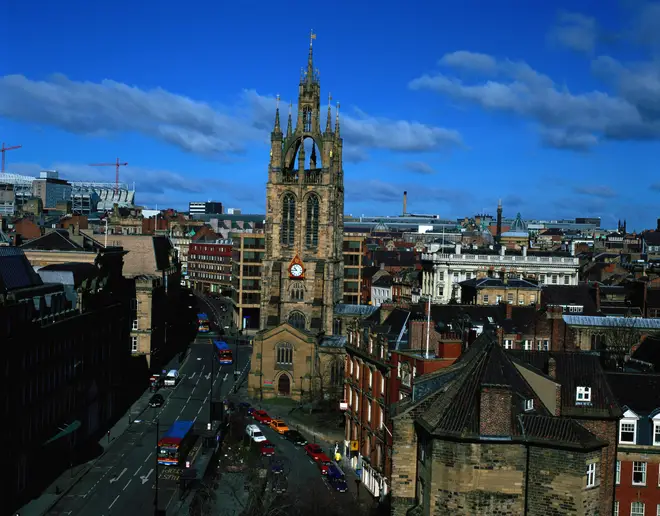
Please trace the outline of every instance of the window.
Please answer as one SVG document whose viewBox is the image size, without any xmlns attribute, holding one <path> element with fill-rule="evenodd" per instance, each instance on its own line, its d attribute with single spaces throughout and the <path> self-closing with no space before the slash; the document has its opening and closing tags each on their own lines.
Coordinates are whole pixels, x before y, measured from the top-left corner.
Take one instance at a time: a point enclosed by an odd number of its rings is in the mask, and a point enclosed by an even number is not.
<svg viewBox="0 0 660 516">
<path fill-rule="evenodd" d="M 513 349 L 513 341 L 509 339 L 508 339 L 504 341 L 504 349 Z"/>
<path fill-rule="evenodd" d="M 489 299 L 487 294 L 484 294 L 483 297 L 483 302 L 484 304 L 488 304 Z"/>
<path fill-rule="evenodd" d="M 529 411 L 533 410 L 534 406 L 534 400 L 532 399 L 526 399 L 525 402 L 525 411 Z"/>
<path fill-rule="evenodd" d="M 636 444 L 636 420 L 622 420 L 620 423 L 620 435 L 619 442 L 623 444 Z"/>
<path fill-rule="evenodd" d="M 381 372 L 380 390 L 380 394 L 383 395 L 384 395 L 385 387 L 385 377 L 384 377 Z"/>
<path fill-rule="evenodd" d="M 643 462 L 633 461 L 632 485 L 646 485 L 646 479 L 647 463 Z"/>
<path fill-rule="evenodd" d="M 565 285 L 569 285 L 570 283 L 570 277 L 569 275 L 565 275 L 564 278 L 564 283 Z"/>
<path fill-rule="evenodd" d="M 586 486 L 587 488 L 596 486 L 596 463 L 592 463 L 587 465 L 587 473 Z"/>
<path fill-rule="evenodd" d="M 558 282 L 558 276 L 555 274 L 553 274 L 551 278 L 552 278 L 552 284 L 557 284 Z"/>
<path fill-rule="evenodd" d="M 576 390 L 576 401 L 579 402 L 591 402 L 591 387 L 583 386 L 578 386 Z"/>
<path fill-rule="evenodd" d="M 300 329 L 305 329 L 306 325 L 305 318 L 304 314 L 298 311 L 294 311 L 289 314 L 288 323 L 295 328 Z"/>
<path fill-rule="evenodd" d="M 526 351 L 532 350 L 533 343 L 532 340 L 525 340 L 524 343 L 524 350 L 528 350 Z"/>
<path fill-rule="evenodd" d="M 136 319 L 135 318 L 132 322 L 132 330 L 138 330 L 138 320 Z"/>
<path fill-rule="evenodd" d="M 303 301 L 304 297 L 304 288 L 302 284 L 298 281 L 294 281 L 292 285 L 290 293 L 290 297 L 292 301 Z"/>
<path fill-rule="evenodd" d="M 507 294 L 507 302 L 509 303 L 513 303 L 514 299 L 514 295 L 512 293 L 508 293 L 510 294 Z"/>
<path fill-rule="evenodd" d="M 632 502 L 631 504 L 631 508 L 630 515 L 633 516 L 644 516 L 644 503 L 642 502 Z"/>
<path fill-rule="evenodd" d="M 621 461 L 617 460 L 616 463 L 615 482 L 617 485 L 620 484 L 621 468 Z"/>
<path fill-rule="evenodd" d="M 410 365 L 406 362 L 404 362 L 401 366 L 401 382 L 403 386 L 409 387 L 411 386 L 412 378 Z"/>
<path fill-rule="evenodd" d="M 313 194 L 308 197 L 307 202 L 306 233 L 306 245 L 309 247 L 318 247 L 319 225 L 319 197 Z"/>
<path fill-rule="evenodd" d="M 371 369 L 369 369 L 368 372 L 368 386 L 371 390 L 372 386 L 373 378 L 373 373 Z"/>
<path fill-rule="evenodd" d="M 619 516 L 619 501 L 615 501 L 614 506 L 614 516 Z"/>
<path fill-rule="evenodd" d="M 296 206 L 296 201 L 294 195 L 291 193 L 287 193 L 283 196 L 282 205 L 281 239 L 281 244 L 287 246 L 293 246 L 295 239 L 295 228 Z"/>
<path fill-rule="evenodd" d="M 307 132 L 311 132 L 312 128 L 312 113 L 311 108 L 307 107 L 305 107 L 303 111 L 303 115 L 304 131 Z M 304 142 L 301 144 L 304 145 Z"/>
<path fill-rule="evenodd" d="M 132 336 L 131 339 L 131 349 L 132 353 L 134 353 L 138 352 L 138 337 L 136 336 Z"/>
<path fill-rule="evenodd" d="M 293 362 L 293 346 L 289 343 L 282 343 L 277 345 L 276 357 L 276 361 L 278 365 L 291 365 Z"/>
<path fill-rule="evenodd" d="M 657 445 L 656 446 L 660 445 L 660 422 L 654 420 L 653 425 L 654 429 L 653 436 L 653 445 Z"/>
<path fill-rule="evenodd" d="M 537 341 L 537 349 L 540 351 L 549 351 L 549 340 L 546 339 L 542 339 Z"/>
<path fill-rule="evenodd" d="M 371 409 L 372 411 L 371 403 L 367 402 L 366 406 L 367 408 L 367 420 L 370 424 L 371 420 Z"/>
</svg>

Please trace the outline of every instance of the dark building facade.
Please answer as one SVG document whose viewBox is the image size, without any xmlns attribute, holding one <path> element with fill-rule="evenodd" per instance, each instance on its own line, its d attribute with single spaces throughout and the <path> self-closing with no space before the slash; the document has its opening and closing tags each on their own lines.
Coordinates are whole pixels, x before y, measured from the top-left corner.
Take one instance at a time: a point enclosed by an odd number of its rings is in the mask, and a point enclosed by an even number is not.
<svg viewBox="0 0 660 516">
<path fill-rule="evenodd" d="M 87 445 L 102 435 L 107 424 L 121 409 L 118 399 L 122 383 L 121 375 L 130 356 L 128 299 L 122 298 L 121 292 L 128 291 L 123 284 L 122 263 L 123 251 L 119 248 L 100 255 L 96 264 L 60 264 L 43 268 L 39 273 L 50 281 L 53 276 L 62 279 L 57 283 L 46 282 L 34 270 L 20 249 L 3 246 L 0 250 L 0 338 L 5 350 L 0 361 L 2 373 L 1 388 L 2 442 L 6 444 L 5 457 L 7 475 L 3 490 L 3 508 L 16 508 L 44 489 L 65 467 L 86 460 Z"/>
</svg>

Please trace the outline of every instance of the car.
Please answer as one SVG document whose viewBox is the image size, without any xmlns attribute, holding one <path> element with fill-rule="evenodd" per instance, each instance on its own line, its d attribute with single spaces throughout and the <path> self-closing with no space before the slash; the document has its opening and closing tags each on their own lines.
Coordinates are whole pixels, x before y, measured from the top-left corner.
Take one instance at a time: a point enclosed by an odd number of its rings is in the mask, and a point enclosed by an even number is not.
<svg viewBox="0 0 660 516">
<path fill-rule="evenodd" d="M 249 407 L 247 410 L 247 414 L 249 415 L 253 415 L 253 413 L 254 413 L 256 409 L 253 407 Z"/>
<path fill-rule="evenodd" d="M 332 461 L 325 453 L 321 453 L 316 460 L 316 464 L 317 464 L 320 470 L 322 475 L 327 475 L 329 467 L 333 465 Z"/>
<path fill-rule="evenodd" d="M 274 455 L 275 451 L 274 445 L 269 441 L 268 440 L 264 440 L 259 443 L 260 447 L 260 454 L 263 456 L 270 457 Z"/>
<path fill-rule="evenodd" d="M 262 410 L 255 410 L 252 414 L 253 417 L 255 421 L 268 425 L 270 422 L 272 418 L 268 415 L 266 411 Z"/>
<path fill-rule="evenodd" d="M 311 458 L 316 461 L 321 455 L 325 455 L 322 449 L 319 445 L 314 443 L 311 443 L 304 446 L 305 453 Z"/>
<path fill-rule="evenodd" d="M 277 475 L 273 477 L 272 486 L 272 491 L 278 494 L 281 494 L 287 491 L 288 483 L 286 476 L 282 475 Z"/>
<path fill-rule="evenodd" d="M 299 432 L 295 430 L 289 430 L 284 433 L 284 437 L 295 445 L 300 446 L 305 446 L 308 442 L 304 436 Z"/>
<path fill-rule="evenodd" d="M 258 426 L 253 424 L 246 425 L 246 433 L 251 440 L 257 443 L 262 442 L 267 440 L 263 434 Z"/>
<path fill-rule="evenodd" d="M 277 475 L 282 474 L 284 470 L 284 468 L 283 464 L 280 459 L 276 459 L 271 462 L 270 470 L 272 474 Z"/>
<path fill-rule="evenodd" d="M 161 407 L 164 403 L 164 399 L 162 395 L 160 394 L 154 394 L 151 398 L 149 402 L 149 406 L 152 407 Z"/>
<path fill-rule="evenodd" d="M 279 419 L 271 419 L 270 423 L 269 421 L 269 426 L 275 431 L 280 434 L 283 434 L 290 429 L 288 427 L 286 424 L 283 420 Z"/>
<path fill-rule="evenodd" d="M 335 464 L 329 466 L 327 471 L 326 480 L 331 488 L 338 492 L 344 493 L 348 491 L 348 485 L 346 481 L 345 477 L 343 473 Z"/>
<path fill-rule="evenodd" d="M 252 407 L 251 406 L 249 403 L 245 402 L 239 402 L 238 407 L 243 410 L 248 410 Z"/>
</svg>

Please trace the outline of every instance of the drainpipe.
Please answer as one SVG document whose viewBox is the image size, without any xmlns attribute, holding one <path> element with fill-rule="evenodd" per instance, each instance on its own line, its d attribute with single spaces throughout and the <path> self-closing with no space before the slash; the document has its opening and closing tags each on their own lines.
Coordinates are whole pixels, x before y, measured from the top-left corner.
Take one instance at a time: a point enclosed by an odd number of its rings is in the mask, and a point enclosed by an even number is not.
<svg viewBox="0 0 660 516">
<path fill-rule="evenodd" d="M 518 420 L 521 428 L 526 450 L 526 459 L 524 491 L 524 510 L 523 514 L 526 516 L 528 514 L 529 482 L 529 475 L 530 453 L 530 448 L 526 436 L 525 428 L 522 419 L 522 415 L 518 414 Z"/>
</svg>

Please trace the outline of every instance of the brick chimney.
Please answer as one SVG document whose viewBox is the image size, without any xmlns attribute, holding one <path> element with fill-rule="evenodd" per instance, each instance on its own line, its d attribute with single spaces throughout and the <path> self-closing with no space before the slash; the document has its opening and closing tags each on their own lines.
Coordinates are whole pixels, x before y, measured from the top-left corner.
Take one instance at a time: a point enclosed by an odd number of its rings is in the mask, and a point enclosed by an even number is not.
<svg viewBox="0 0 660 516">
<path fill-rule="evenodd" d="M 600 312 L 601 308 L 600 287 L 600 286 L 599 282 L 595 282 L 595 297 L 597 312 Z"/>
<path fill-rule="evenodd" d="M 551 378 L 556 379 L 556 360 L 552 357 L 549 358 L 548 367 L 548 374 Z"/>
<path fill-rule="evenodd" d="M 554 415 L 558 417 L 561 415 L 561 383 L 555 383 L 555 406 Z M 548 376 L 555 380 L 557 379 L 556 372 L 556 360 L 552 357 L 550 357 L 548 363 Z"/>
<path fill-rule="evenodd" d="M 512 312 L 513 304 L 511 303 L 506 303 L 506 319 L 508 320 L 512 319 Z"/>
<path fill-rule="evenodd" d="M 511 435 L 512 429 L 512 393 L 509 387 L 496 387 L 482 384 L 480 398 L 480 435 L 487 436 L 507 436 Z"/>
</svg>

